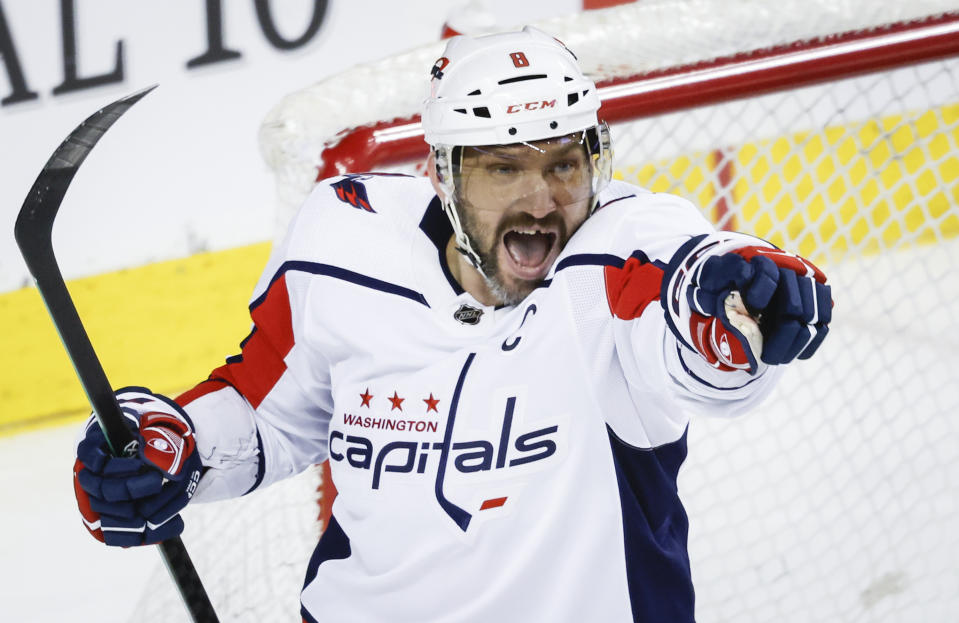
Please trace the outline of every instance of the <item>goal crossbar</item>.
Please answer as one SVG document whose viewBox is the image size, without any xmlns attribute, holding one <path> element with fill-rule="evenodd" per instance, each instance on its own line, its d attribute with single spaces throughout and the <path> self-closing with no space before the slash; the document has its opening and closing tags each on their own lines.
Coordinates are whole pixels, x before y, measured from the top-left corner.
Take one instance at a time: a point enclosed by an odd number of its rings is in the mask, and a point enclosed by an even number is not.
<svg viewBox="0 0 959 623">
<path fill-rule="evenodd" d="M 727 57 L 635 75 L 600 81 L 596 87 L 602 103 L 599 116 L 609 123 L 645 117 L 844 78 L 959 55 L 959 11 L 908 22 L 891 24 L 872 29 L 854 31 L 747 52 Z M 388 164 L 402 163 L 425 157 L 427 151 L 419 115 L 356 127 L 346 131 L 323 150 L 317 180 L 350 172 L 369 171 Z"/>
</svg>

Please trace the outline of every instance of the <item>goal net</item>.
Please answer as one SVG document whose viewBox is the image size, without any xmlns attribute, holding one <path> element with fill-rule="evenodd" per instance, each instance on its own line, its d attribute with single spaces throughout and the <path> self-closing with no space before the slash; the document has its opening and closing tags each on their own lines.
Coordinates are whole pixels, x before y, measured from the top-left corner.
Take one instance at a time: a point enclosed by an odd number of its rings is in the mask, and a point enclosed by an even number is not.
<svg viewBox="0 0 959 623">
<path fill-rule="evenodd" d="M 567 44 L 598 83 L 614 144 L 615 177 L 689 198 L 719 227 L 755 234 L 814 260 L 830 278 L 836 303 L 830 336 L 813 359 L 792 365 L 774 395 L 756 412 L 735 420 L 694 418 L 689 431 L 689 455 L 678 484 L 690 518 L 690 552 L 699 621 L 860 621 L 897 623 L 953 620 L 959 607 L 959 385 L 959 277 L 959 120 L 959 13 L 943 0 L 649 0 L 538 24 Z M 426 91 L 427 71 L 444 46 L 439 42 L 377 64 L 365 65 L 283 98 L 261 128 L 262 152 L 276 174 L 280 230 L 318 178 L 352 170 L 416 170 L 426 153 L 416 113 Z M 187 508 L 185 540 L 222 621 L 299 621 L 298 595 L 308 558 L 321 530 L 331 497 L 319 468 L 241 500 Z M 138 611 L 147 620 L 165 620 L 179 610 L 150 593 Z"/>
</svg>

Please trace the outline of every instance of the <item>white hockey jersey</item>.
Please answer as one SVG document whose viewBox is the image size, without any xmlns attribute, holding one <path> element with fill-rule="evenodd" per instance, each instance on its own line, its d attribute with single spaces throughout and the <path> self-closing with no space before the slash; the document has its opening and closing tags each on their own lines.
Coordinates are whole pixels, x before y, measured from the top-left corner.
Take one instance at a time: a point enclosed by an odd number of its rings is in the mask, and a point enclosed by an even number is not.
<svg viewBox="0 0 959 623">
<path fill-rule="evenodd" d="M 756 376 L 712 369 L 697 353 L 682 346 L 667 328 L 659 301 L 663 266 L 684 240 L 713 229 L 687 201 L 615 181 L 600 195 L 600 207 L 571 239 L 541 286 L 516 307 L 492 308 L 479 303 L 453 280 L 443 253 L 452 230 L 427 179 L 373 174 L 343 176 L 320 183 L 296 218 L 284 243 L 275 250 L 250 307 L 255 326 L 239 354 L 179 400 L 196 423 L 198 447 L 207 470 L 195 499 L 202 501 L 244 494 L 329 458 L 337 495 L 331 521 L 310 562 L 301 598 L 303 620 L 313 622 L 692 621 L 694 597 L 687 552 L 687 518 L 677 494 L 676 476 L 686 454 L 686 429 L 692 412 L 733 416 L 764 398 L 778 373 L 773 367 Z"/>
</svg>

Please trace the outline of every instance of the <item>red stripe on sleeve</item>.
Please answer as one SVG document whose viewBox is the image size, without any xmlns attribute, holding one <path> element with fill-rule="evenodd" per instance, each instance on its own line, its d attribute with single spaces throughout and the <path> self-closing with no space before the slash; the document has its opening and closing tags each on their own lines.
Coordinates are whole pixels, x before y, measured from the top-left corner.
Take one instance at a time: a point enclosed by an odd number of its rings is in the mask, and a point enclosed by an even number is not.
<svg viewBox="0 0 959 623">
<path fill-rule="evenodd" d="M 265 298 L 251 313 L 255 329 L 243 346 L 240 358 L 214 370 L 208 379 L 177 398 L 178 404 L 185 405 L 200 397 L 229 385 L 234 387 L 256 409 L 287 369 L 284 359 L 294 345 L 290 304 L 284 275 L 272 284 Z"/>
<path fill-rule="evenodd" d="M 643 262 L 634 256 L 627 260 L 622 268 L 607 266 L 604 270 L 607 300 L 612 315 L 624 320 L 631 320 L 639 317 L 650 303 L 659 300 L 663 270 L 651 263 Z"/>
<path fill-rule="evenodd" d="M 220 379 L 215 379 L 211 378 L 198 384 L 198 385 L 176 397 L 175 402 L 183 407 L 204 395 L 208 394 L 228 386 L 230 384 Z"/>
</svg>

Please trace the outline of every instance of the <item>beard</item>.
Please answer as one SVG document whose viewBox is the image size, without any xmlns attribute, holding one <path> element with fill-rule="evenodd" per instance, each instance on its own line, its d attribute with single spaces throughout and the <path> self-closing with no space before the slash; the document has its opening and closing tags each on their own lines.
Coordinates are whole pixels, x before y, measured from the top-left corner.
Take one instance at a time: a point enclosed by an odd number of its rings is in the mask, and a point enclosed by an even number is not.
<svg viewBox="0 0 959 623">
<path fill-rule="evenodd" d="M 504 246 L 504 236 L 513 229 L 538 227 L 558 232 L 556 243 L 562 251 L 571 235 L 565 222 L 558 212 L 552 212 L 543 218 L 537 219 L 527 213 L 519 213 L 502 218 L 491 233 L 488 227 L 481 226 L 473 216 L 473 210 L 466 209 L 461 211 L 462 228 L 472 247 L 480 259 L 479 269 L 490 291 L 503 305 L 512 306 L 519 304 L 543 282 L 543 278 L 533 279 L 525 279 L 508 273 L 500 261 L 500 247 Z M 480 242 L 487 241 L 485 245 Z"/>
</svg>

